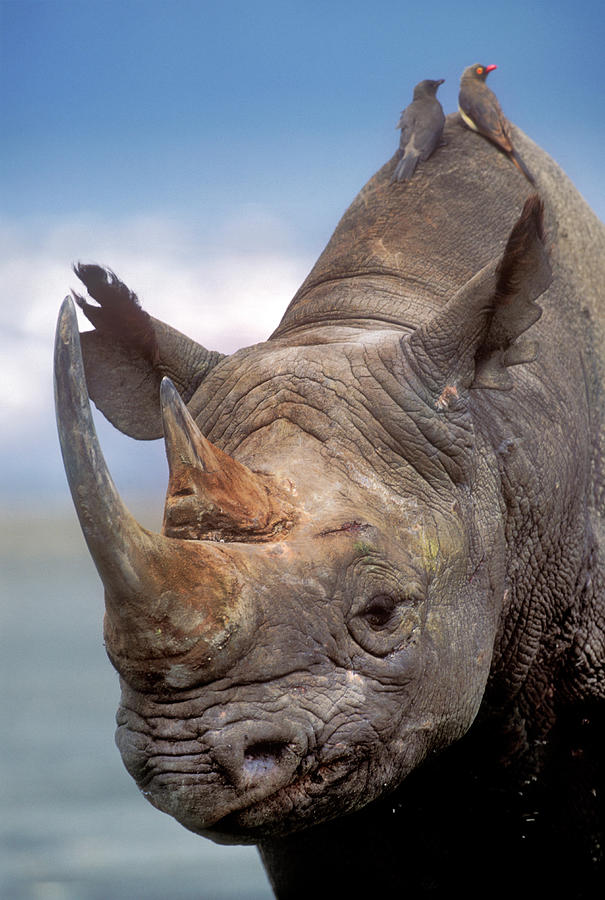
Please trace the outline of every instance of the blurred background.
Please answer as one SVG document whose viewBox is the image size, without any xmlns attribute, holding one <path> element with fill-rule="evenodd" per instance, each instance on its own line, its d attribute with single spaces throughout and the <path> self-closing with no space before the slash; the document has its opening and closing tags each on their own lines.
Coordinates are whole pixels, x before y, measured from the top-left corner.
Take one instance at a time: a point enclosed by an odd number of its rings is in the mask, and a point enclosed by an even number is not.
<svg viewBox="0 0 605 900">
<path fill-rule="evenodd" d="M 446 78 L 438 94 L 446 113 L 456 110 L 460 71 L 473 62 L 499 65 L 488 80 L 508 117 L 554 157 L 602 220 L 605 216 L 603 47 L 605 14 L 602 2 L 432 2 L 429 6 L 382 0 L 372 2 L 128 0 L 0 0 L 0 366 L 3 388 L 0 407 L 1 573 L 0 639 L 2 748 L 0 752 L 0 896 L 9 900 L 267 898 L 272 896 L 254 848 L 225 848 L 194 836 L 146 803 L 123 768 L 112 740 L 119 686 L 101 645 L 102 591 L 72 513 L 54 426 L 51 365 L 54 324 L 61 299 L 78 284 L 70 266 L 78 260 L 109 265 L 140 297 L 146 310 L 209 347 L 227 352 L 268 337 L 354 195 L 398 147 L 397 117 L 422 78 Z M 158 529 L 167 475 L 161 442 L 134 443 L 95 417 L 113 476 L 132 511 L 147 526 Z"/>
</svg>

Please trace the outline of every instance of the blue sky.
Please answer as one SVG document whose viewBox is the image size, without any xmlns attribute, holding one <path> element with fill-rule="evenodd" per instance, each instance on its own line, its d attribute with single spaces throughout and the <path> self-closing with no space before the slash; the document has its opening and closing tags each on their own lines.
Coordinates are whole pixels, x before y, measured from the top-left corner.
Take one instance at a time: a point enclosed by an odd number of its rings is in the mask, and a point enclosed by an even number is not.
<svg viewBox="0 0 605 900">
<path fill-rule="evenodd" d="M 400 2 L 234 2 L 59 0 L 5 2 L 2 6 L 3 129 L 7 159 L 3 192 L 7 211 L 15 215 L 102 211 L 110 216 L 129 210 L 169 213 L 190 218 L 219 214 L 241 202 L 260 202 L 300 221 L 303 231 L 323 220 L 326 204 L 336 216 L 360 185 L 395 147 L 397 113 L 409 100 L 413 84 L 424 77 L 446 77 L 440 96 L 447 112 L 456 109 L 459 71 L 472 61 L 497 62 L 500 70 L 489 77 L 508 116 L 559 159 L 586 195 L 604 185 L 600 174 L 605 111 L 602 65 L 605 13 L 598 2 L 506 3 L 433 2 L 429 5 Z"/>
<path fill-rule="evenodd" d="M 119 0 L 0 0 L 2 164 L 0 174 L 0 224 L 2 280 L 0 348 L 10 396 L 4 412 L 0 486 L 12 495 L 27 486 L 54 496 L 65 495 L 52 419 L 50 360 L 54 319 L 62 297 L 75 283 L 70 264 L 78 259 L 108 263 L 139 293 L 147 309 L 208 345 L 227 351 L 267 336 L 357 191 L 396 149 L 398 112 L 409 102 L 414 83 L 426 77 L 447 79 L 439 95 L 446 112 L 455 111 L 460 70 L 476 61 L 499 65 L 489 78 L 506 114 L 558 161 L 596 212 L 605 219 L 603 46 L 605 42 L 605 12 L 598 2 L 417 3 L 393 2 L 215 2 Z M 127 443 L 103 429 L 103 439 L 125 489 L 146 489 L 142 471 L 156 472 L 162 448 Z"/>
</svg>

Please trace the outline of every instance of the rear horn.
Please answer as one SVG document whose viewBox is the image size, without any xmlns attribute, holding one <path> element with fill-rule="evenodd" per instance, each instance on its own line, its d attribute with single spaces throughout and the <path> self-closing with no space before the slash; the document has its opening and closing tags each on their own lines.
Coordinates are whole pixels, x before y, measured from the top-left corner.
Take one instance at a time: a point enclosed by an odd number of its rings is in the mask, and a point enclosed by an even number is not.
<svg viewBox="0 0 605 900">
<path fill-rule="evenodd" d="M 280 496 L 270 476 L 255 473 L 210 442 L 200 431 L 175 387 L 169 378 L 164 377 L 161 384 L 161 405 L 164 435 L 170 475 L 163 529 L 167 535 L 189 539 L 212 539 L 246 541 L 273 540 L 287 532 L 293 520 L 293 509 L 286 499 Z"/>
</svg>

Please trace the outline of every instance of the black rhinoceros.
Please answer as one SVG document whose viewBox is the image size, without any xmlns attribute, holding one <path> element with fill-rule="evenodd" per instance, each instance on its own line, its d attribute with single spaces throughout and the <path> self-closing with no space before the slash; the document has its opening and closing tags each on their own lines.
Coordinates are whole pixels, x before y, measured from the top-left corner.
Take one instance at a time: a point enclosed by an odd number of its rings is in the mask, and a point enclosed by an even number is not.
<svg viewBox="0 0 605 900">
<path fill-rule="evenodd" d="M 105 645 L 123 684 L 116 739 L 125 764 L 148 801 L 189 828 L 218 842 L 257 843 L 278 897 L 443 896 L 597 896 L 601 870 L 604 666 L 603 539 L 604 229 L 551 158 L 515 130 L 515 142 L 537 178 L 534 189 L 498 150 L 448 117 L 443 146 L 409 185 L 391 185 L 393 158 L 364 186 L 270 339 L 226 357 L 209 351 L 142 312 L 126 287 L 97 266 L 78 269 L 99 307 L 78 298 L 97 330 L 84 334 L 81 360 L 74 308 L 65 302 L 55 346 L 57 409 L 65 463 L 76 509 L 106 592 Z M 142 529 L 124 506 L 106 469 L 91 422 L 85 375 L 91 397 L 116 426 L 137 438 L 165 437 L 170 474 L 162 535 Z"/>
</svg>

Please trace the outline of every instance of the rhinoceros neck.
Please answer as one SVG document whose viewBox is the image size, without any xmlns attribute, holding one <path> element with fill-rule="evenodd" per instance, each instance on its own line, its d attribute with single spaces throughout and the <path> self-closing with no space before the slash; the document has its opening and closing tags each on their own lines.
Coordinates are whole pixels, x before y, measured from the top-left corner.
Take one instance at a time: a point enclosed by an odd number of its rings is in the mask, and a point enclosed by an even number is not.
<svg viewBox="0 0 605 900">
<path fill-rule="evenodd" d="M 342 217 L 328 245 L 291 302 L 273 337 L 282 337 L 299 329 L 327 323 L 419 327 L 482 267 L 503 250 L 507 236 L 528 192 L 508 160 L 486 141 L 480 140 L 461 124 L 457 114 L 447 118 L 444 135 L 447 145 L 439 148 L 408 183 L 390 183 L 395 157 L 385 164 L 363 188 Z"/>
<path fill-rule="evenodd" d="M 337 275 L 309 284 L 309 277 L 290 305 L 280 325 L 271 338 L 291 337 L 303 330 L 325 326 L 347 326 L 373 329 L 388 327 L 397 327 L 414 330 L 440 308 L 447 298 L 434 286 L 428 286 L 411 278 L 403 279 L 398 274 L 377 268 L 374 272 L 369 270 L 343 275 Z"/>
</svg>

